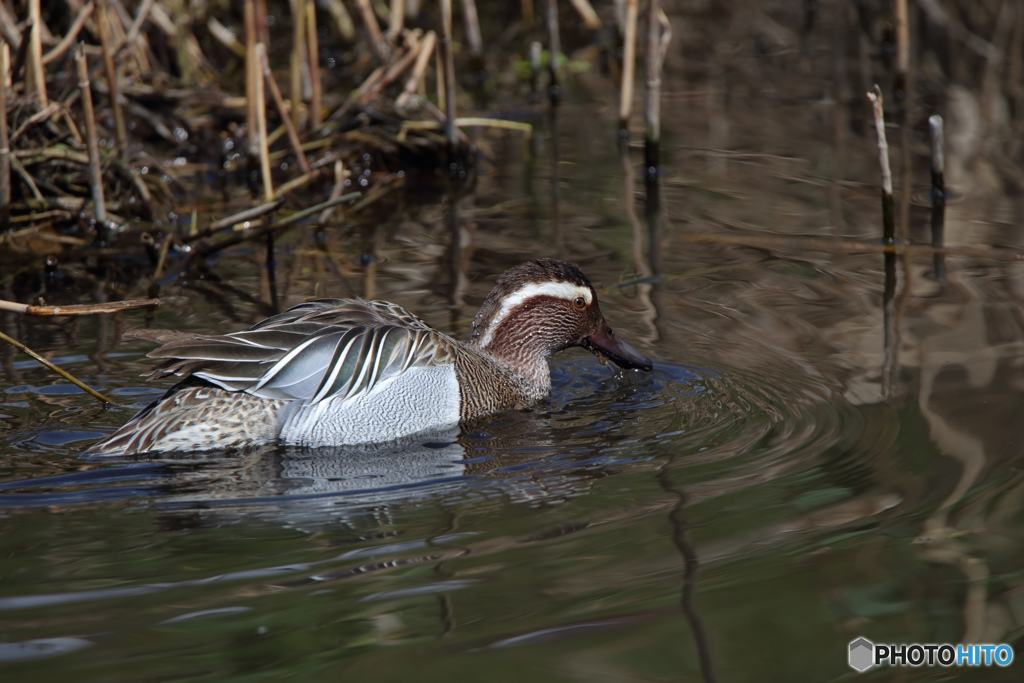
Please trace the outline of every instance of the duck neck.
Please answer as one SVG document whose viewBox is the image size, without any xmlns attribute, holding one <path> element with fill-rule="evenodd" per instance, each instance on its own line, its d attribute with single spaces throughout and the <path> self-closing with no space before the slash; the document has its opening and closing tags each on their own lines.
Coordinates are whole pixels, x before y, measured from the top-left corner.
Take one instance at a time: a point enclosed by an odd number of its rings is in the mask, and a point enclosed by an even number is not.
<svg viewBox="0 0 1024 683">
<path fill-rule="evenodd" d="M 488 338 L 485 346 L 479 346 L 479 339 L 474 339 L 472 343 L 482 352 L 507 370 L 523 378 L 537 396 L 547 395 L 551 387 L 550 373 L 548 362 L 551 352 L 535 335 L 526 334 L 519 338 L 512 339 L 505 335 L 496 335 Z"/>
</svg>

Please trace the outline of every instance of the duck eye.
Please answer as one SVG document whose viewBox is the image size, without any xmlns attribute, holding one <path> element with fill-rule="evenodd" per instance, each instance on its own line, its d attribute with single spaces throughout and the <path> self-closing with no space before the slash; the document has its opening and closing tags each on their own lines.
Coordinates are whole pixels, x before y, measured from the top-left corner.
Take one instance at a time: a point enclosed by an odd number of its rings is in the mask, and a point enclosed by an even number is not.
<svg viewBox="0 0 1024 683">
<path fill-rule="evenodd" d="M 586 300 L 582 297 L 576 297 L 573 302 L 576 308 L 580 309 L 584 309 L 586 306 Z"/>
</svg>

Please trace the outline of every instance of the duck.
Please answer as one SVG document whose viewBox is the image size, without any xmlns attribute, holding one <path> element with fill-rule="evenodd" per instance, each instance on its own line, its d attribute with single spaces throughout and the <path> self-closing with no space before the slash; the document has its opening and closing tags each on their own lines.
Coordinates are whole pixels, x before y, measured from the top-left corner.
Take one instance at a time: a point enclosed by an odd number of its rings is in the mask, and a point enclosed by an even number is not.
<svg viewBox="0 0 1024 683">
<path fill-rule="evenodd" d="M 527 408 L 546 397 L 552 388 L 548 358 L 569 347 L 582 347 L 594 353 L 603 365 L 610 361 L 625 369 L 652 370 L 652 362 L 615 334 L 601 312 L 595 288 L 577 266 L 560 260 L 545 258 L 517 265 L 501 275 L 474 318 L 470 339 L 464 343 L 436 329 L 395 303 L 357 299 L 321 299 L 304 302 L 239 332 L 217 335 L 171 330 L 139 329 L 126 332 L 126 338 L 160 344 L 147 356 L 159 360 L 148 378 L 177 377 L 180 381 L 109 436 L 85 450 L 85 456 L 109 456 L 241 448 L 274 443 L 310 447 L 353 445 L 392 441 L 507 410 Z"/>
</svg>

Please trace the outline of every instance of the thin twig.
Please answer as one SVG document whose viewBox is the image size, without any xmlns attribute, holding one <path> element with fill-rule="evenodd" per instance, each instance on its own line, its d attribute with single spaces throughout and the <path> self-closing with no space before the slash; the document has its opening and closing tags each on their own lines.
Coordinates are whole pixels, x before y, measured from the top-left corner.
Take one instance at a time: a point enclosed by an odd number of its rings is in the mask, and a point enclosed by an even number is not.
<svg viewBox="0 0 1024 683">
<path fill-rule="evenodd" d="M 91 0 L 81 10 L 76 17 L 74 22 L 60 42 L 51 50 L 44 55 L 41 61 L 44 66 L 61 57 L 71 46 L 74 42 L 87 19 L 92 15 L 95 5 Z"/>
<path fill-rule="evenodd" d="M 322 87 L 319 64 L 319 47 L 315 0 L 306 0 L 306 5 L 308 62 L 311 87 L 310 114 L 310 126 L 315 129 L 319 127 L 322 122 L 323 116 Z"/>
<path fill-rule="evenodd" d="M 7 230 L 8 208 L 10 201 L 10 142 L 8 137 L 6 96 L 7 90 L 6 82 L 9 63 L 9 50 L 6 42 L 0 37 L 0 231 Z"/>
<path fill-rule="evenodd" d="M 476 0 L 462 0 L 466 33 L 466 38 L 472 54 L 477 56 L 483 54 L 483 44 L 476 4 Z"/>
<path fill-rule="evenodd" d="M 264 78 L 260 78 L 260 70 L 266 61 L 266 51 L 264 43 L 260 42 L 255 45 L 254 76 L 257 124 L 257 140 L 264 193 L 264 201 L 269 202 L 274 200 L 274 194 L 270 163 L 265 109 L 266 105 L 264 90 Z"/>
<path fill-rule="evenodd" d="M 303 151 L 295 123 L 289 115 L 279 88 L 272 74 L 265 51 L 261 55 L 261 61 L 259 65 L 262 70 L 263 75 L 286 130 L 288 139 L 296 155 L 298 163 L 304 174 L 310 173 L 311 169 L 308 161 Z"/>
<path fill-rule="evenodd" d="M 423 78 L 426 68 L 429 63 L 430 58 L 434 51 L 436 42 L 436 32 L 432 31 L 428 31 L 420 45 L 413 71 L 406 83 L 403 91 L 396 100 L 396 106 L 400 109 L 405 107 L 410 98 L 415 94 Z"/>
<path fill-rule="evenodd" d="M 112 405 L 119 405 L 94 389 L 88 386 L 71 375 L 67 372 L 41 356 L 22 343 L 12 338 L 0 331 L 0 339 L 29 356 L 44 366 L 85 391 L 102 402 Z"/>
<path fill-rule="evenodd" d="M 89 173 L 94 207 L 95 217 L 101 232 L 105 230 L 107 218 L 102 179 L 101 161 L 89 78 L 87 61 L 85 54 L 84 43 L 79 43 L 75 56 L 80 90 L 82 94 L 81 98 L 86 126 L 86 133 L 89 156 Z"/>
<path fill-rule="evenodd" d="M 589 29 L 593 31 L 599 31 L 602 25 L 600 19 L 588 0 L 570 0 L 572 4 L 579 14 Z"/>
<path fill-rule="evenodd" d="M 108 82 L 108 87 L 115 126 L 115 133 L 119 150 L 123 153 L 127 148 L 127 129 L 120 97 L 120 88 L 117 68 L 114 62 L 109 29 L 108 0 L 99 0 L 97 19 L 101 43 L 101 51 Z"/>
<path fill-rule="evenodd" d="M 305 39 L 306 33 L 306 0 L 290 0 L 292 16 L 292 49 L 290 54 L 289 71 L 289 90 L 291 106 L 291 112 L 295 129 L 301 125 L 302 97 L 303 86 L 302 70 L 307 61 L 305 57 L 306 51 Z M 269 68 L 263 65 L 264 72 Z M 286 113 L 282 111 L 282 116 L 287 117 Z"/>
<path fill-rule="evenodd" d="M 550 81 L 548 90 L 550 103 L 554 106 L 558 104 L 561 98 L 560 84 L 560 57 L 561 53 L 559 21 L 557 6 L 557 0 L 546 0 L 546 13 L 549 43 L 549 69 Z"/>
<path fill-rule="evenodd" d="M 383 64 L 387 64 L 389 60 L 385 41 L 384 40 L 376 17 L 370 4 L 369 0 L 356 0 L 362 19 L 370 35 L 371 47 L 378 58 Z"/>
<path fill-rule="evenodd" d="M 32 316 L 54 317 L 104 314 L 136 309 L 158 307 L 162 305 L 162 300 L 155 298 L 149 298 L 91 304 L 56 306 L 46 305 L 28 305 L 4 300 L 0 300 L 0 310 L 9 311 Z"/>
</svg>

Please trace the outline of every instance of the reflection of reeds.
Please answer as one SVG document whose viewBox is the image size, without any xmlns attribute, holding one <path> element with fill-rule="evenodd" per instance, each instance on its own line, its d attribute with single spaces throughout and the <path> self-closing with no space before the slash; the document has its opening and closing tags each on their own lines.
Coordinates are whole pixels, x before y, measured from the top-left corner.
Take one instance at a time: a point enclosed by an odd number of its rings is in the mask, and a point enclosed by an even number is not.
<svg viewBox="0 0 1024 683">
<path fill-rule="evenodd" d="M 938 249 L 943 248 L 944 236 L 945 206 L 945 183 L 944 179 L 945 167 L 943 120 L 941 116 L 934 115 L 929 118 L 931 158 L 931 202 L 932 206 L 931 217 L 931 238 L 932 246 Z M 936 253 L 933 258 L 934 274 L 937 281 L 944 286 L 946 282 L 946 268 L 944 254 Z"/>
</svg>

